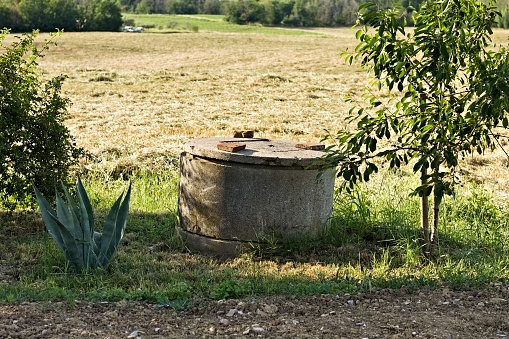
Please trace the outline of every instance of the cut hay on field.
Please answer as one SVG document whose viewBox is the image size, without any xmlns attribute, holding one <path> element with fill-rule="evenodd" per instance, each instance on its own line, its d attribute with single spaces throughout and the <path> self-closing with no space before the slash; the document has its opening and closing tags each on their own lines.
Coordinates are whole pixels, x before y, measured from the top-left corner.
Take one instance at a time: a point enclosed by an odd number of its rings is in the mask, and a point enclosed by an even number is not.
<svg viewBox="0 0 509 339">
<path fill-rule="evenodd" d="M 64 94 L 71 99 L 70 117 L 66 122 L 79 144 L 96 156 L 94 166 L 98 163 L 105 168 L 146 165 L 157 166 L 176 158 L 186 140 L 198 137 L 231 136 L 235 129 L 254 129 L 257 136 L 262 137 L 317 142 L 326 135 L 326 130 L 333 132 L 346 124 L 344 120 L 352 104 L 344 102 L 348 96 L 359 97 L 369 83 L 366 73 L 356 65 L 348 66 L 339 55 L 347 48 L 352 52 L 356 44 L 354 30 L 343 29 L 323 29 L 322 34 L 304 35 L 277 35 L 230 33 L 131 34 L 127 33 L 65 33 L 57 39 L 58 46 L 52 48 L 41 62 L 41 68 L 50 76 L 65 74 L 69 76 L 64 87 Z M 507 169 L 502 165 L 508 163 L 502 153 L 488 154 L 481 163 L 471 159 L 466 162 L 465 175 L 501 188 L 506 187 Z M 495 32 L 495 41 L 500 42 L 506 40 L 507 32 L 499 30 Z"/>
</svg>

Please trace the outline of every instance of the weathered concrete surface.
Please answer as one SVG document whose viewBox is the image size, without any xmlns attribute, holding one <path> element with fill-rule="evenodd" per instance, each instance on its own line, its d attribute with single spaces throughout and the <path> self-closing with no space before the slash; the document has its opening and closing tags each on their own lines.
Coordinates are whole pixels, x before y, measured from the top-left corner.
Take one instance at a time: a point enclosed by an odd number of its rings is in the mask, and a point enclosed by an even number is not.
<svg viewBox="0 0 509 339">
<path fill-rule="evenodd" d="M 216 146 L 218 142 L 224 142 L 224 138 L 196 139 L 184 147 L 186 151 L 181 154 L 181 174 L 179 196 L 180 233 L 191 249 L 201 250 L 208 253 L 216 251 L 232 252 L 242 242 L 258 242 L 270 239 L 276 241 L 305 235 L 318 236 L 328 222 L 332 208 L 335 173 L 331 168 L 320 175 L 319 169 L 307 167 L 321 156 L 322 152 L 298 149 L 294 142 L 256 141 L 246 142 L 246 149 L 235 153 L 231 153 L 218 150 Z M 231 242 L 228 247 L 224 242 Z"/>
<path fill-rule="evenodd" d="M 195 139 L 188 142 L 184 145 L 184 152 L 205 158 L 239 163 L 275 166 L 295 166 L 303 168 L 313 165 L 319 166 L 324 163 L 321 157 L 324 153 L 319 150 L 309 150 L 299 148 L 296 146 L 303 143 L 281 140 L 272 140 L 256 138 L 227 138 L 216 137 L 212 138 Z M 235 143 L 239 142 L 246 143 L 246 149 L 233 153 L 223 151 L 216 148 L 219 143 L 227 143 L 229 142 Z"/>
</svg>

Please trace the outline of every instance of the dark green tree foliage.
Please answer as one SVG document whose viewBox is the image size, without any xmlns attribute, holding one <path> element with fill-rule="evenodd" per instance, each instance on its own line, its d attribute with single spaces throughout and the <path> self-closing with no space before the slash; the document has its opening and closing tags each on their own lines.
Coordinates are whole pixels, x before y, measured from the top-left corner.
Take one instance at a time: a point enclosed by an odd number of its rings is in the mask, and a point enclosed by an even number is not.
<svg viewBox="0 0 509 339">
<path fill-rule="evenodd" d="M 24 35 L 9 46 L 5 46 L 3 42 L 8 31 L 0 31 L 0 47 L 2 51 L 0 55 L 0 204 L 9 208 L 29 205 L 32 201 L 32 183 L 36 184 L 46 194 L 51 194 L 60 179 L 67 180 L 70 166 L 76 162 L 82 151 L 74 146 L 70 131 L 62 124 L 67 112 L 69 100 L 60 96 L 63 76 L 53 78 L 45 83 L 41 82 L 37 69 L 37 61 L 52 42 L 47 40 L 40 49 L 34 45 L 35 33 Z"/>
<path fill-rule="evenodd" d="M 196 14 L 200 12 L 200 3 L 195 1 L 185 0 L 170 0 L 168 3 L 167 8 L 167 12 L 171 14 Z"/>
<path fill-rule="evenodd" d="M 79 22 L 81 18 L 78 7 L 76 1 L 68 0 L 49 0 L 48 3 L 49 10 L 47 15 L 49 20 L 52 24 L 48 31 L 53 31 L 58 28 L 67 31 L 76 31 L 79 27 Z M 27 27 L 29 31 L 33 27 L 28 27 Z"/>
<path fill-rule="evenodd" d="M 19 14 L 22 20 L 23 31 L 30 31 L 33 29 L 38 29 L 42 31 L 53 31 L 58 28 L 68 31 L 76 31 L 76 23 L 80 18 L 77 4 L 75 0 L 48 0 L 44 1 L 36 0 L 20 0 L 18 8 Z"/>
<path fill-rule="evenodd" d="M 329 156 L 332 165 L 337 166 L 338 176 L 342 177 L 346 188 L 353 188 L 356 183 L 369 180 L 371 175 L 379 170 L 374 160 L 380 157 L 389 168 L 398 168 L 410 163 L 414 172 L 421 174 L 421 185 L 413 192 L 421 197 L 422 221 L 425 254 L 431 255 L 437 243 L 439 206 L 444 195 L 452 192 L 453 186 L 457 181 L 456 171 L 460 159 L 475 153 L 483 154 L 485 150 L 492 150 L 500 144 L 496 128 L 507 128 L 509 124 L 507 116 L 509 109 L 509 51 L 504 47 L 492 49 L 491 42 L 492 28 L 498 16 L 494 2 L 482 3 L 475 0 L 440 0 L 425 2 L 415 16 L 415 30 L 407 32 L 397 10 L 367 11 L 359 16 L 359 21 L 367 24 L 356 35 L 360 42 L 354 55 L 346 56 L 349 63 L 359 58 L 363 68 L 373 75 L 377 89 L 395 90 L 401 93 L 401 98 L 392 103 L 384 104 L 373 95 L 368 94 L 365 102 L 351 109 L 349 120 L 356 123 L 357 130 L 340 130 L 335 137 L 336 147 L 333 155 Z M 428 227 L 428 196 L 432 196 L 433 212 L 433 227 Z M 363 10 L 373 5 L 367 4 Z"/>
<path fill-rule="evenodd" d="M 221 0 L 205 0 L 203 3 L 203 8 L 201 12 L 202 13 L 209 14 L 213 14 L 217 15 L 222 14 L 222 5 Z"/>
<path fill-rule="evenodd" d="M 264 5 L 260 1 L 256 0 L 239 0 L 234 2 L 230 3 L 227 9 L 227 21 L 239 24 L 256 23 L 254 22 L 262 23 L 266 23 L 266 11 Z"/>
<path fill-rule="evenodd" d="M 255 0 L 231 0 L 226 4 L 228 21 L 242 24 L 249 23 L 259 23 L 273 25 L 284 25 L 310 27 L 313 26 L 340 26 L 351 25 L 355 23 L 357 17 L 356 13 L 358 8 L 357 0 L 269 0 L 265 1 Z"/>
<path fill-rule="evenodd" d="M 23 29 L 22 20 L 17 7 L 12 4 L 10 0 L 0 0 L 0 29 L 4 27 L 9 27 L 15 31 L 20 31 Z"/>
<path fill-rule="evenodd" d="M 138 1 L 136 0 L 119 0 L 120 8 L 122 12 L 134 12 L 138 3 Z"/>
<path fill-rule="evenodd" d="M 48 4 L 46 1 L 30 0 L 20 0 L 18 8 L 21 17 L 23 21 L 24 27 L 32 27 L 36 29 L 40 29 L 42 31 L 49 31 L 55 29 L 49 19 L 48 12 Z"/>
<path fill-rule="evenodd" d="M 42 31 L 50 32 L 60 29 L 67 31 L 94 30 L 107 31 L 119 31 L 122 25 L 120 6 L 115 0 L 85 0 L 81 1 L 71 0 L 0 0 L 0 28 L 9 28 L 15 32 L 29 32 L 35 29 Z"/>
<path fill-rule="evenodd" d="M 268 17 L 267 20 L 270 24 L 277 25 L 284 23 L 284 21 L 290 18 L 292 14 L 295 1 L 291 0 L 292 1 L 285 1 L 273 0 L 270 5 L 267 9 L 267 13 Z"/>
<path fill-rule="evenodd" d="M 120 11 L 120 8 L 115 0 L 85 0 L 82 8 L 84 15 L 84 30 L 89 31 L 118 31 L 122 25 L 122 15 Z"/>
<path fill-rule="evenodd" d="M 135 12 L 141 14 L 151 14 L 156 12 L 155 9 L 155 1 L 153 0 L 141 0 L 136 7 Z"/>
</svg>

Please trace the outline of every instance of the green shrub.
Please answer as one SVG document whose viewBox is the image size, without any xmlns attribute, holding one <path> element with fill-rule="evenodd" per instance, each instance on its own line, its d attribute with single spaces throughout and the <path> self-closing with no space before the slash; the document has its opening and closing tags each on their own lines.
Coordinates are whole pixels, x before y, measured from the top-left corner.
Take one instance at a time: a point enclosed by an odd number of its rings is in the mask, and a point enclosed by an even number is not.
<svg viewBox="0 0 509 339">
<path fill-rule="evenodd" d="M 260 23 L 266 23 L 266 10 L 262 3 L 255 0 L 237 0 L 228 4 L 227 11 L 227 21 L 237 24 Z"/>
<path fill-rule="evenodd" d="M 136 26 L 135 21 L 134 19 L 130 18 L 123 18 L 123 26 Z"/>
<path fill-rule="evenodd" d="M 57 76 L 43 83 L 41 76 L 37 71 L 38 60 L 54 41 L 55 33 L 39 47 L 36 47 L 34 40 L 37 34 L 36 30 L 30 34 L 24 34 L 9 46 L 4 46 L 4 40 L 9 31 L 4 29 L 0 33 L 0 188 L 0 205 L 9 208 L 30 205 L 33 201 L 31 185 L 33 181 L 45 195 L 51 193 L 60 179 L 67 180 L 70 168 L 84 152 L 75 146 L 70 131 L 63 125 L 70 99 L 61 97 L 61 87 L 66 76 Z"/>
</svg>

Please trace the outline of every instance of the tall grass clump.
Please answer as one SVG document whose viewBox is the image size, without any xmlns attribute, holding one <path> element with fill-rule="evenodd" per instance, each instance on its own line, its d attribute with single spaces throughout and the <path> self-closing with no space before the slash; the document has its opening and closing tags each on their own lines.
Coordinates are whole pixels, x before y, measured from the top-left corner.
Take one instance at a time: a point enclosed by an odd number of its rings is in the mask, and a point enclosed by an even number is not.
<svg viewBox="0 0 509 339">
<path fill-rule="evenodd" d="M 388 242 L 393 240 L 417 236 L 415 227 L 419 225 L 419 201 L 409 196 L 416 181 L 414 177 L 408 175 L 401 171 L 388 171 L 383 175 L 368 183 L 363 184 L 351 191 L 337 190 L 333 214 L 332 226 L 337 235 L 331 234 L 332 238 L 341 235 L 337 238 L 346 241 L 369 241 Z"/>
<path fill-rule="evenodd" d="M 131 200 L 130 227 L 131 231 L 142 235 L 142 241 L 150 246 L 161 241 L 177 244 L 178 240 L 174 232 L 174 228 L 177 221 L 177 208 L 179 173 L 174 169 L 157 171 L 142 168 L 131 175 L 130 179 L 136 188 L 132 193 Z M 90 200 L 101 209 L 105 210 L 114 200 L 114 194 L 104 194 L 108 192 L 120 192 L 125 185 L 125 180 L 121 177 L 101 172 L 91 172 L 84 178 L 88 185 L 90 193 Z"/>
<path fill-rule="evenodd" d="M 414 175 L 408 175 L 401 171 L 386 171 L 378 180 L 361 184 L 350 192 L 342 191 L 337 193 L 331 224 L 327 234 L 328 241 L 340 246 L 353 248 L 360 253 L 367 248 L 379 260 L 388 251 L 392 269 L 407 268 L 415 271 L 424 270 L 439 270 L 442 275 L 462 273 L 467 274 L 471 270 L 484 271 L 486 276 L 493 276 L 495 267 L 503 268 L 508 263 L 507 258 L 509 254 L 509 205 L 500 203 L 485 187 L 471 184 L 458 187 L 455 194 L 444 199 L 441 220 L 444 226 L 440 231 L 442 237 L 439 246 L 439 255 L 435 261 L 431 262 L 422 257 L 419 202 L 418 197 L 409 196 L 418 178 Z M 470 269 L 460 270 L 459 266 Z M 367 257 L 364 261 L 371 265 Z"/>
<path fill-rule="evenodd" d="M 506 256 L 509 254 L 509 218 L 508 213 L 509 205 L 497 202 L 495 198 L 485 187 L 477 185 L 471 184 L 460 190 L 455 195 L 445 199 L 443 208 L 444 216 L 443 218 L 445 239 L 442 244 L 447 248 L 456 248 L 461 249 L 467 253 L 479 252 L 493 257 Z"/>
</svg>

